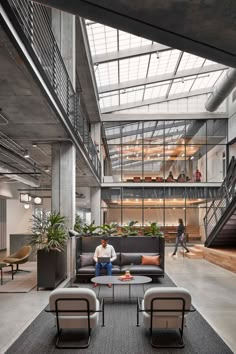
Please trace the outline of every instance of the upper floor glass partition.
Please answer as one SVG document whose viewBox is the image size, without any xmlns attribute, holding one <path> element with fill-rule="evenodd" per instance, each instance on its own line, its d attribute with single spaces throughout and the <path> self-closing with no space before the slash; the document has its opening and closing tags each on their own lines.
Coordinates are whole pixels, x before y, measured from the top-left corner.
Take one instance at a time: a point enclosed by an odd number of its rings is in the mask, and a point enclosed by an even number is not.
<svg viewBox="0 0 236 354">
<path fill-rule="evenodd" d="M 113 122 L 103 122 L 104 134 L 104 140 L 106 147 L 104 157 L 104 182 L 128 182 L 132 183 L 143 182 L 166 182 L 170 183 L 197 182 L 222 182 L 224 175 L 224 167 L 226 156 L 227 132 L 227 119 L 210 119 L 208 120 L 175 120 L 157 121 Z"/>
</svg>

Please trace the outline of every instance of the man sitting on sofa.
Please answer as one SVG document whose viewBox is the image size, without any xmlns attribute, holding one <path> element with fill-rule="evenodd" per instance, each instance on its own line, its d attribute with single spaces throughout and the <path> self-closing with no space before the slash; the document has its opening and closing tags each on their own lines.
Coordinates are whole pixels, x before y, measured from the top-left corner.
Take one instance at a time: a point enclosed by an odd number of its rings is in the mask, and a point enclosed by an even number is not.
<svg viewBox="0 0 236 354">
<path fill-rule="evenodd" d="M 113 247 L 114 246 L 109 245 L 108 242 L 108 238 L 107 236 L 103 236 L 101 240 L 101 245 L 97 246 L 95 250 L 94 257 L 93 256 L 95 263 L 96 261 L 95 270 L 95 275 L 96 277 L 100 276 L 100 269 L 105 268 L 107 272 L 107 275 L 112 275 L 112 262 L 117 259 L 116 253 Z M 108 262 L 102 263 L 98 261 L 98 257 L 109 257 L 110 261 Z M 95 283 L 94 283 L 94 287 L 95 287 L 99 284 Z M 111 287 L 111 284 L 108 284 L 108 287 Z"/>
</svg>

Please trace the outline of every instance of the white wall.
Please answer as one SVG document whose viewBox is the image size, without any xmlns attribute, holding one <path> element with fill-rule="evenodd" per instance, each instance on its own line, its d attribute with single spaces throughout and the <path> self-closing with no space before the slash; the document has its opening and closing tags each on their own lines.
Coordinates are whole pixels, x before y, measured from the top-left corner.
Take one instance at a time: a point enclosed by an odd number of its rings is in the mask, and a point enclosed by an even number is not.
<svg viewBox="0 0 236 354">
<path fill-rule="evenodd" d="M 206 181 L 206 169 L 205 171 L 206 163 L 206 157 L 207 159 L 207 182 L 219 182 L 223 181 L 223 153 L 225 150 L 225 146 L 223 145 L 217 145 L 214 147 L 203 156 L 198 162 L 198 167 L 201 172 L 202 176 L 202 181 Z M 224 139 L 221 143 L 221 144 L 225 144 L 225 140 Z"/>
<path fill-rule="evenodd" d="M 32 216 L 32 209 L 31 204 L 29 209 L 25 209 L 22 202 L 21 204 L 18 199 L 8 199 L 7 202 L 7 248 L 9 251 L 9 235 L 11 234 L 26 233 L 30 233 L 30 223 L 29 221 Z"/>
<path fill-rule="evenodd" d="M 11 249 L 10 248 L 10 239 L 9 234 L 20 234 L 31 233 L 31 228 L 32 224 L 30 221 L 34 212 L 35 207 L 31 203 L 29 209 L 25 209 L 23 203 L 20 203 L 19 198 L 15 199 L 8 199 L 7 202 L 6 224 L 7 246 L 7 250 Z M 38 206 L 37 208 L 48 209 L 46 210 L 51 210 L 51 199 L 46 197 L 43 201 L 43 205 Z"/>
</svg>

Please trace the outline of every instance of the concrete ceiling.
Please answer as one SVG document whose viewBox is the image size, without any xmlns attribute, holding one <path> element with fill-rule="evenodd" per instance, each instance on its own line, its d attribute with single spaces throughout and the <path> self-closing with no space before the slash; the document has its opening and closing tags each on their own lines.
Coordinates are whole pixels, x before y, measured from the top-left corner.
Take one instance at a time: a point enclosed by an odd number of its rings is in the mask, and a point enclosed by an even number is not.
<svg viewBox="0 0 236 354">
<path fill-rule="evenodd" d="M 45 96 L 22 57 L 16 49 L 1 25 L 0 25 L 0 178 L 0 182 L 20 178 L 25 178 L 39 185 L 41 189 L 51 189 L 51 148 L 53 143 L 58 142 L 71 140 L 71 138 L 53 110 Z M 76 191 L 81 186 L 97 186 L 98 182 L 81 154 L 77 150 L 76 161 Z M 24 155 L 25 150 L 29 150 L 30 158 L 25 158 Z M 7 170 L 9 174 L 3 174 L 3 169 Z M 49 167 L 49 171 L 45 171 L 46 167 Z"/>
<path fill-rule="evenodd" d="M 185 0 L 145 0 L 140 1 L 134 0 L 129 1 L 121 0 L 116 1 L 100 0 L 38 0 L 36 1 L 50 7 L 54 7 L 95 21 L 164 44 L 232 67 L 236 67 L 236 49 L 235 45 L 236 37 L 236 2 L 231 0 L 220 1 L 218 0 L 197 0 L 193 1 Z"/>
</svg>

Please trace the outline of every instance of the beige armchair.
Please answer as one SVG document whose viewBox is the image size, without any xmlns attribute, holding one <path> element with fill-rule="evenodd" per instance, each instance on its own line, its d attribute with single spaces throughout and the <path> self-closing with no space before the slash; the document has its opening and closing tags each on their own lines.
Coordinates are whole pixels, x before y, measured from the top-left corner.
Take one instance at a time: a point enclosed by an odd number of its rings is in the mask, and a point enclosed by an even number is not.
<svg viewBox="0 0 236 354">
<path fill-rule="evenodd" d="M 32 251 L 32 247 L 29 245 L 25 245 L 27 246 L 24 246 L 14 253 L 3 259 L 3 262 L 8 263 L 6 264 L 16 265 L 16 269 L 15 272 L 21 271 L 25 271 L 26 270 L 19 269 L 19 264 L 22 264 L 27 262 Z"/>
<path fill-rule="evenodd" d="M 91 330 L 98 325 L 100 311 L 102 314 L 102 326 L 104 326 L 104 301 L 99 302 L 94 291 L 86 288 L 60 288 L 55 290 L 50 294 L 49 301 L 49 309 L 45 311 L 54 313 L 57 327 L 57 334 L 56 347 L 65 349 L 80 348 L 87 348 L 90 343 Z M 73 340 L 71 335 L 71 342 L 68 337 L 66 342 L 63 341 L 64 330 L 66 331 L 71 330 L 71 334 L 76 335 L 76 340 Z M 82 344 L 79 329 L 85 329 L 86 331 L 82 337 L 86 337 L 82 341 L 86 340 L 86 343 Z M 73 330 L 77 330 L 74 334 Z"/>
<path fill-rule="evenodd" d="M 145 327 L 149 328 L 151 337 L 151 346 L 158 348 L 184 348 L 183 333 L 186 320 L 186 315 L 190 312 L 196 311 L 195 309 L 191 304 L 191 296 L 187 289 L 178 287 L 155 287 L 147 290 L 142 301 L 138 298 L 137 315 L 137 326 L 139 326 L 139 313 L 142 313 L 143 323 Z M 158 335 L 158 331 L 161 333 L 169 331 L 169 335 L 164 343 L 160 343 L 163 338 L 163 334 L 159 336 L 159 343 L 154 344 L 153 337 L 154 330 Z"/>
</svg>

